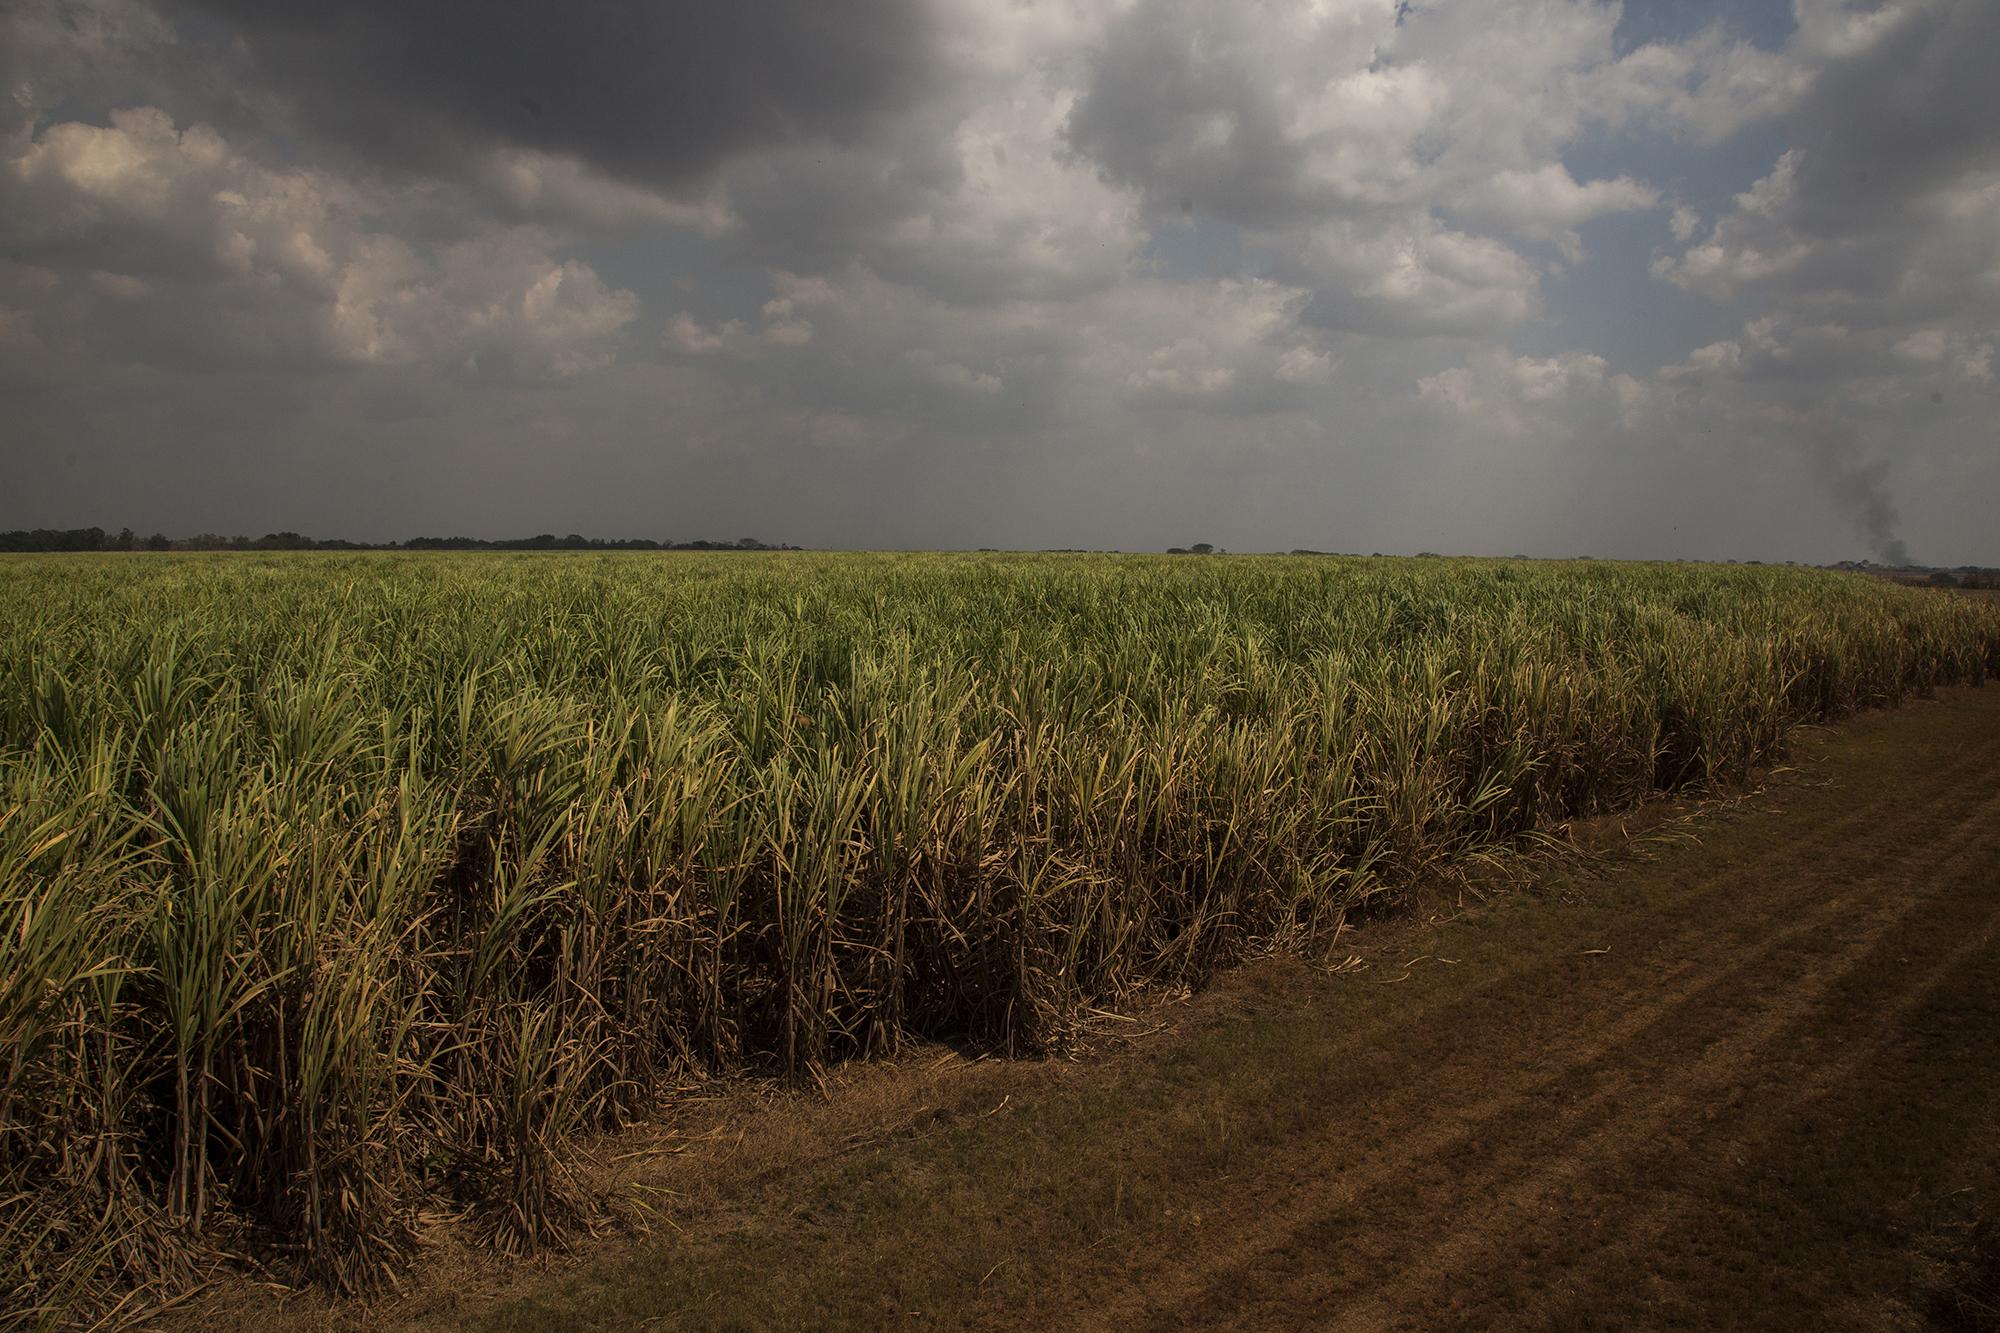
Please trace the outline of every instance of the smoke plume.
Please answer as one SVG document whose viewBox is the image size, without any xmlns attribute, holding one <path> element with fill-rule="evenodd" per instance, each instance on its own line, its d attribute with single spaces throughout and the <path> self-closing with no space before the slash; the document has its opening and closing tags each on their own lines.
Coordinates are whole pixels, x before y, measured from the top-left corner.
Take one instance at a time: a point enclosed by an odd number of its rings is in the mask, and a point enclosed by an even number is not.
<svg viewBox="0 0 2000 1333">
<path fill-rule="evenodd" d="M 1863 460 L 1859 435 L 1853 427 L 1819 417 L 1814 423 L 1818 428 L 1807 442 L 1806 455 L 1840 510 L 1853 522 L 1867 542 L 1874 558 L 1885 565 L 1901 567 L 1914 563 L 1908 549 L 1898 533 L 1901 518 L 1886 488 L 1887 463 Z"/>
</svg>

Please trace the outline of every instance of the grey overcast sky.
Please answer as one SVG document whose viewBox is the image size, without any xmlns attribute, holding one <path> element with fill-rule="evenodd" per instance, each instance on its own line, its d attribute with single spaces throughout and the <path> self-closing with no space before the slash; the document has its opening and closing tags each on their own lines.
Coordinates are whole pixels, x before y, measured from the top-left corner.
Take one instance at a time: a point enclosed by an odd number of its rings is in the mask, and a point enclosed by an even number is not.
<svg viewBox="0 0 2000 1333">
<path fill-rule="evenodd" d="M 1227 548 L 1558 555 L 2000 563 L 2000 4 L 1990 0 L 1295 0 L 734 0 L 724 5 L 475 0 L 5 0 L 0 41 L 0 524 L 403 538 L 416 534 L 756 537 L 817 546 Z"/>
</svg>

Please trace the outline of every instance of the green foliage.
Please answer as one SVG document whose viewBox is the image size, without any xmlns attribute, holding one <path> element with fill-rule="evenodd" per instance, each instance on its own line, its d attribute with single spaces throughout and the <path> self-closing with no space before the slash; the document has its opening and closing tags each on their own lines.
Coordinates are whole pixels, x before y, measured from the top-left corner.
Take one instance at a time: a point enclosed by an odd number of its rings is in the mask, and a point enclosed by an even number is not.
<svg viewBox="0 0 2000 1333">
<path fill-rule="evenodd" d="M 41 1312 L 123 1284 L 170 1284 L 187 1255 L 272 1236 L 323 1282 L 361 1288 L 394 1271 L 424 1205 L 475 1209 L 508 1246 L 546 1244 L 591 1220 L 565 1156 L 582 1136 L 645 1114 L 690 1072 L 750 1066 L 800 1073 L 919 1034 L 967 1035 L 1018 1050 L 1060 1047 L 1081 1011 L 1149 982 L 1194 980 L 1254 943 L 1305 945 L 1358 907 L 1391 902 L 1423 872 L 1673 788 L 1736 778 L 1778 754 L 1789 727 L 2000 669 L 2000 607 L 1853 577 L 1779 568 L 1278 558 L 741 555 L 218 555 L 131 561 L 25 557 L 0 569 L 0 1283 L 12 1308 Z"/>
</svg>

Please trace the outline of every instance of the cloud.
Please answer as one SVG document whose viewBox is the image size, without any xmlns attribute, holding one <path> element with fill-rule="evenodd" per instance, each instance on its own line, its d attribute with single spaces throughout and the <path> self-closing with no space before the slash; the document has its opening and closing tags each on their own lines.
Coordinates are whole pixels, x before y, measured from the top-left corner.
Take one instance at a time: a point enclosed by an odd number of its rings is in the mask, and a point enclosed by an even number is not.
<svg viewBox="0 0 2000 1333">
<path fill-rule="evenodd" d="M 1489 331 L 1520 323 L 1541 308 L 1541 272 L 1522 246 L 1547 244 L 1572 262 L 1583 257 L 1578 227 L 1606 216 L 1656 208 L 1660 192 L 1629 173 L 1579 181 L 1561 157 L 1566 144 L 1631 112 L 1626 65 L 1613 50 L 1614 9 L 1528 0 L 1502 5 L 1212 5 L 1193 0 L 1138 0 L 1107 23 L 1068 117 L 1067 141 L 1110 181 L 1135 192 L 1152 218 L 1207 217 L 1246 229 L 1279 261 L 1284 278 L 1313 286 L 1316 322 L 1388 333 Z"/>
<path fill-rule="evenodd" d="M 1992 355 L 2000 311 L 2000 98 L 1983 53 L 2000 44 L 2000 11 L 1991 6 L 1908 0 L 1874 6 L 1816 3 L 1797 6 L 1798 31 L 1767 59 L 1785 93 L 1760 112 L 1765 127 L 1788 142 L 1769 169 L 1705 227 L 1692 217 L 1651 265 L 1657 279 L 1744 315 L 1743 333 L 1702 346 L 1659 372 L 1680 418 L 1771 440 L 1803 461 L 1836 508 L 1884 560 L 1905 556 L 1900 533 L 1923 525 L 1899 520 L 1918 506 L 1931 523 L 1962 508 L 1943 492 L 1991 485 Z M 1914 543 L 1928 555 L 1941 545 L 1934 525 Z"/>
<path fill-rule="evenodd" d="M 603 228 L 627 228 L 657 223 L 720 235 L 738 224 L 723 193 L 711 184 L 675 191 L 636 186 L 600 170 L 578 157 L 500 144 L 472 157 L 470 179 L 521 216 Z"/>
<path fill-rule="evenodd" d="M 280 526 L 386 536 L 379 524 L 687 534 L 710 523 L 785 540 L 957 544 L 1187 544 L 1827 556 L 1855 554 L 1875 486 L 1925 555 L 1983 553 L 2000 484 L 1991 438 L 2000 324 L 2000 124 L 1984 64 L 2000 9 L 1938 0 L 1797 0 L 1790 33 L 1748 35 L 1727 16 L 1677 39 L 1631 44 L 1616 6 L 1589 0 L 1035 0 L 993 5 L 887 0 L 832 7 L 768 0 L 705 16 L 604 4 L 267 7 L 242 0 L 18 0 L 0 20 L 0 403 L 8 419 L 6 523 L 133 521 L 136 527 Z M 1814 412 L 1853 429 L 1829 461 Z"/>
<path fill-rule="evenodd" d="M 1787 308 L 1833 310 L 1867 304 L 1877 320 L 1912 319 L 1952 309 L 1992 320 L 2000 305 L 2000 133 L 2000 93 L 1982 53 L 2000 47 L 2000 8 L 1907 0 L 1864 10 L 1826 2 L 1801 6 L 1799 31 L 1778 57 L 1796 71 L 1796 89 L 1770 121 L 1794 142 L 1703 236 L 1692 225 L 1675 236 L 1686 248 L 1657 258 L 1654 274 L 1681 288 L 1723 301 L 1750 294 Z"/>
<path fill-rule="evenodd" d="M 1332 5 L 1208 5 L 1195 0 L 1138 0 L 1110 23 L 1068 127 L 1069 140 L 1112 178 L 1139 188 L 1157 213 L 1187 208 L 1261 228 L 1278 229 L 1338 213 L 1460 203 L 1504 222 L 1567 226 L 1609 212 L 1653 205 L 1651 188 L 1628 178 L 1577 183 L 1558 159 L 1559 147 L 1613 111 L 1597 95 L 1620 65 L 1613 49 L 1614 9 L 1523 0 L 1503 5 L 1361 3 Z"/>
<path fill-rule="evenodd" d="M 939 385 L 952 389 L 987 395 L 999 394 L 1004 388 L 1004 380 L 991 373 L 974 369 L 959 362 L 942 358 L 928 349 L 914 348 L 905 353 L 906 360 L 918 367 Z"/>
<path fill-rule="evenodd" d="M 726 320 L 712 328 L 705 327 L 686 312 L 677 313 L 669 322 L 662 340 L 669 348 L 688 355 L 707 356 L 719 353 L 753 356 L 771 348 L 799 348 L 811 342 L 814 335 L 812 323 L 797 313 L 794 300 L 787 297 L 775 297 L 763 304 L 761 327 L 751 328 L 742 320 Z"/>
<path fill-rule="evenodd" d="M 552 257 L 532 230 L 482 227 L 470 235 L 415 244 L 381 225 L 400 202 L 323 170 L 265 166 L 204 125 L 179 126 L 159 107 L 113 111 L 108 126 L 63 122 L 47 126 L 4 168 L 13 215 L 5 230 L 15 252 L 30 262 L 120 264 L 85 268 L 67 279 L 52 265 L 43 303 L 60 303 L 56 320 L 78 347 L 169 364 L 278 362 L 295 365 L 436 363 L 466 373 L 562 378 L 605 363 L 639 307 L 634 294 L 608 287 L 586 262 Z M 189 301 L 191 289 L 210 293 L 207 300 Z"/>
<path fill-rule="evenodd" d="M 1495 238 L 1451 229 L 1427 213 L 1388 222 L 1333 221 L 1314 228 L 1304 240 L 1297 261 L 1318 294 L 1309 317 L 1326 327 L 1393 335 L 1488 332 L 1520 323 L 1540 308 L 1539 273 L 1527 257 Z"/>
<path fill-rule="evenodd" d="M 1489 422 L 1506 437 L 1520 438 L 1534 434 L 1570 438 L 1587 420 L 1598 419 L 1598 424 L 1615 409 L 1616 418 L 1628 425 L 1647 398 L 1647 389 L 1629 375 L 1611 374 L 1606 359 L 1588 352 L 1570 351 L 1543 358 L 1513 355 L 1493 348 L 1476 355 L 1469 362 L 1417 380 L 1419 395 L 1443 406 L 1462 419 Z"/>
<path fill-rule="evenodd" d="M 1330 379 L 1333 368 L 1333 360 L 1330 354 L 1302 343 L 1286 349 L 1279 357 L 1275 374 L 1277 381 L 1293 384 L 1312 384 L 1323 383 Z"/>
<path fill-rule="evenodd" d="M 768 275 L 772 294 L 756 315 L 703 322 L 684 312 L 670 319 L 663 340 L 670 353 L 734 366 L 769 395 L 879 419 L 884 430 L 896 419 L 1019 433 L 1066 420 L 1091 420 L 1128 430 L 1117 418 L 1127 412 L 1185 411 L 1230 416 L 1298 410 L 1302 392 L 1329 382 L 1337 363 L 1324 335 L 1302 320 L 1310 292 L 1271 281 L 1137 279 L 1063 300 L 1020 299 L 969 308 L 854 265 L 837 273 L 806 277 L 779 270 Z M 811 329 L 810 338 L 783 335 L 793 323 Z"/>
<path fill-rule="evenodd" d="M 1078 44 L 1102 25 L 1077 6 L 1046 4 L 1014 6 L 941 6 L 936 23 L 938 73 L 924 101 L 910 114 L 855 142 L 795 146 L 745 154 L 717 178 L 741 227 L 735 241 L 758 262 L 804 272 L 836 270 L 851 262 L 963 305 L 1086 294 L 1122 280 L 1148 239 L 1137 199 L 1067 147 L 1062 130 L 1088 68 Z"/>
<path fill-rule="evenodd" d="M 306 131 L 350 144 L 371 158 L 435 170 L 500 147 L 574 159 L 621 180 L 672 186 L 700 177 L 741 152 L 774 145 L 852 141 L 909 104 L 926 80 L 933 24 L 927 7 L 907 0 L 853 0 L 834 7 L 805 0 L 749 0 L 697 12 L 674 6 L 436 1 L 414 6 L 395 0 L 351 0 L 337 5 L 273 5 L 254 0 L 186 0 L 185 9 L 224 23 L 246 45 L 261 78 L 282 91 Z"/>
<path fill-rule="evenodd" d="M 1468 212 L 1497 220 L 1518 228 L 1569 228 L 1611 214 L 1652 209 L 1659 201 L 1658 191 L 1627 176 L 1578 183 L 1561 163 L 1549 163 L 1531 171 L 1509 171 L 1496 174 L 1460 195 L 1460 207 Z"/>
<path fill-rule="evenodd" d="M 1903 357 L 1920 362 L 1937 362 L 1944 356 L 1949 341 L 1944 329 L 1917 329 L 1906 335 L 1895 343 L 1894 350 Z"/>
<path fill-rule="evenodd" d="M 1790 149 L 1779 158 L 1772 171 L 1736 197 L 1734 211 L 1717 222 L 1704 242 L 1689 247 L 1678 256 L 1661 255 L 1652 266 L 1654 276 L 1689 291 L 1696 291 L 1716 299 L 1728 299 L 1743 288 L 1796 271 L 1814 255 L 1815 243 L 1786 224 L 1795 202 L 1797 173 L 1802 154 Z"/>
<path fill-rule="evenodd" d="M 66 103 L 88 102 L 128 106 L 156 101 L 171 88 L 212 106 L 218 99 L 216 83 L 183 88 L 184 76 L 196 59 L 181 47 L 173 23 L 143 0 L 11 0 L 0 18 L 0 143 L 17 149 L 47 112 Z"/>
</svg>

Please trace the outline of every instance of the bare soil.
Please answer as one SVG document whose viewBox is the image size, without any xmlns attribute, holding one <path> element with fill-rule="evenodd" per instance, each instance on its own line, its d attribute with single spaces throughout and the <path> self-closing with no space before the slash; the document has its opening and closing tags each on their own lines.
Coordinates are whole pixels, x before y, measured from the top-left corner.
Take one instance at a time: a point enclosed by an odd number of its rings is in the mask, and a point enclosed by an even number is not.
<svg viewBox="0 0 2000 1333">
<path fill-rule="evenodd" d="M 901 1323 L 1007 1328 L 2000 1328 L 2000 688 L 1863 717 L 1800 742 L 1796 762 L 1745 799 L 1650 812 L 1651 833 L 1499 900 L 1343 937 L 1331 968 L 1274 958 L 1237 968 L 1202 995 L 1104 1026 L 1112 1036 L 1078 1059 L 1010 1063 L 937 1048 L 842 1072 L 822 1094 L 733 1085 L 691 1101 L 680 1119 L 605 1147 L 601 1183 L 651 1205 L 649 1234 L 606 1236 L 554 1261 L 506 1265 L 443 1247 L 404 1297 L 367 1307 L 237 1286 L 186 1312 L 207 1326 L 872 1327 Z"/>
</svg>

